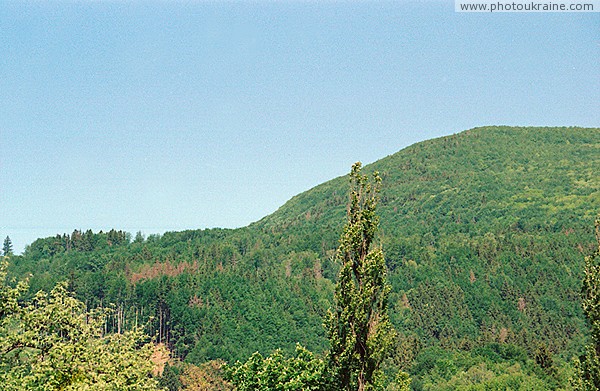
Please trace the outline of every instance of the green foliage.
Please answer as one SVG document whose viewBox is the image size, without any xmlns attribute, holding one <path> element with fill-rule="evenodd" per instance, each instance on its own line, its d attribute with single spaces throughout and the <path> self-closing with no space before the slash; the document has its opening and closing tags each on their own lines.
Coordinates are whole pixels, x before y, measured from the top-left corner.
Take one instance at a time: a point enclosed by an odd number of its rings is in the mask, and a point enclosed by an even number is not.
<svg viewBox="0 0 600 391">
<path fill-rule="evenodd" d="M 266 358 L 256 351 L 245 363 L 238 362 L 228 370 L 227 378 L 236 386 L 236 391 L 319 391 L 323 389 L 323 381 L 324 361 L 315 357 L 310 351 L 297 344 L 295 355 L 287 359 L 279 349 Z"/>
<path fill-rule="evenodd" d="M 406 372 L 398 371 L 396 377 L 393 382 L 388 385 L 385 390 L 388 391 L 410 391 L 411 379 L 409 375 Z"/>
<path fill-rule="evenodd" d="M 7 236 L 4 241 L 3 244 L 3 252 L 4 256 L 8 256 L 13 255 L 13 251 L 12 242 L 9 236 Z"/>
<path fill-rule="evenodd" d="M 411 371 L 413 378 L 413 390 L 434 391 L 449 391 L 460 390 L 464 391 L 513 390 L 560 390 L 567 389 L 568 367 L 557 368 L 557 373 L 551 376 L 540 369 L 520 348 L 511 345 L 491 344 L 469 352 L 450 351 L 436 347 L 424 349 L 417 357 Z"/>
<path fill-rule="evenodd" d="M 97 233 L 93 233 L 91 229 L 84 232 L 75 229 L 71 235 L 65 234 L 42 239 L 38 239 L 30 245 L 26 247 L 25 255 L 31 257 L 48 257 L 67 252 L 91 252 L 104 249 L 115 246 L 120 246 L 129 244 L 131 235 L 124 231 L 112 229 L 105 233 L 101 231 Z"/>
<path fill-rule="evenodd" d="M 374 182 L 370 184 L 366 175 L 361 174 L 361 163 L 355 163 L 350 174 L 351 185 L 348 221 L 343 231 L 337 256 L 342 264 L 335 292 L 335 308 L 327 313 L 326 326 L 331 346 L 328 356 L 328 376 L 333 390 L 367 390 L 376 389 L 380 367 L 383 361 L 390 353 L 394 336 L 394 331 L 387 313 L 387 303 L 390 287 L 386 280 L 387 272 L 383 254 L 380 249 L 372 250 L 371 246 L 377 230 L 379 220 L 375 213 L 377 204 L 380 181 L 378 174 L 374 173 Z"/>
<path fill-rule="evenodd" d="M 8 262 L 5 260 L 0 260 L 0 320 L 3 326 L 8 317 L 18 312 L 20 308 L 19 305 L 19 300 L 22 294 L 24 294 L 28 289 L 28 285 L 26 281 L 20 281 L 15 287 L 9 286 L 7 279 L 7 274 Z"/>
<path fill-rule="evenodd" d="M 180 379 L 180 366 L 174 366 L 166 363 L 162 374 L 158 380 L 158 385 L 167 391 L 177 391 L 181 389 L 183 385 Z"/>
<path fill-rule="evenodd" d="M 582 296 L 582 307 L 591 327 L 591 344 L 586 346 L 584 355 L 579 359 L 577 367 L 577 376 L 573 382 L 575 389 L 583 391 L 591 391 L 600 389 L 600 214 L 595 224 L 598 247 L 594 254 L 585 258 L 585 274 L 583 279 Z"/>
<path fill-rule="evenodd" d="M 581 352 L 590 330 L 580 304 L 582 253 L 589 254 L 597 248 L 591 228 L 600 202 L 599 129 L 486 127 L 419 143 L 363 168 L 365 173 L 379 171 L 382 179 L 378 211 L 381 221 L 376 242 L 384 249 L 391 291 L 388 299 L 390 320 L 405 338 L 394 354 L 393 368 L 385 373 L 392 379 L 397 368 L 411 372 L 414 390 L 424 383 L 410 362 L 425 349 L 437 346 L 448 352 L 475 352 L 492 344 L 514 347 L 530 361 L 519 361 L 520 371 L 544 381 L 548 389 L 564 386 L 558 380 L 566 363 Z M 265 355 L 280 347 L 285 356 L 293 355 L 296 341 L 319 355 L 327 349 L 327 337 L 321 322 L 331 304 L 340 265 L 334 260 L 347 207 L 347 178 L 337 178 L 296 196 L 271 215 L 245 228 L 193 230 L 141 237 L 131 242 L 127 234 L 84 231 L 35 240 L 21 256 L 11 256 L 10 277 L 30 278 L 31 291 L 50 291 L 58 281 L 68 281 L 68 289 L 91 309 L 116 302 L 115 311 L 107 317 L 107 331 L 127 330 L 149 321 L 147 332 L 168 345 L 179 359 L 198 364 L 212 359 L 245 360 L 255 351 Z M 500 349 L 489 349 L 460 371 L 485 363 L 486 372 L 505 373 L 497 367 L 509 356 Z"/>
<path fill-rule="evenodd" d="M 91 308 L 116 302 L 116 311 L 107 318 L 109 331 L 125 330 L 149 322 L 148 332 L 169 346 L 177 357 L 197 364 L 214 359 L 223 359 L 231 362 L 249 357 L 255 351 L 268 352 L 278 347 L 290 355 L 298 341 L 314 351 L 321 352 L 326 349 L 325 333 L 322 327 L 322 318 L 330 304 L 334 284 L 322 276 L 320 255 L 311 251 L 280 253 L 266 246 L 274 246 L 266 233 L 249 238 L 245 230 L 214 230 L 171 232 L 161 236 L 151 235 L 143 242 L 97 247 L 92 251 L 75 250 L 61 251 L 47 258 L 39 250 L 41 243 L 51 242 L 54 238 L 40 239 L 30 246 L 23 257 L 15 257 L 11 270 L 13 276 L 24 276 L 32 272 L 31 285 L 33 290 L 51 290 L 59 275 L 68 280 L 70 289 Z M 98 237 L 98 244 L 105 235 L 89 232 L 88 237 Z"/>
<path fill-rule="evenodd" d="M 6 391 L 27 389 L 46 390 L 157 390 L 156 382 L 149 375 L 153 368 L 150 356 L 153 351 L 153 345 L 145 342 L 146 337 L 138 330 L 117 334 L 104 335 L 102 330 L 106 311 L 100 309 L 87 312 L 83 303 L 69 295 L 64 284 L 59 284 L 49 294 L 39 291 L 30 302 L 21 302 L 19 298 L 23 285 L 13 288 L 7 287 L 2 280 L 1 295 L 7 299 L 1 319 L 0 336 L 0 382 Z"/>
<path fill-rule="evenodd" d="M 390 316 L 396 326 L 417 335 L 424 345 L 440 344 L 449 348 L 469 348 L 481 342 L 502 341 L 522 345 L 533 355 L 541 343 L 555 353 L 573 355 L 582 339 L 584 327 L 583 315 L 576 299 L 579 289 L 578 271 L 582 266 L 580 253 L 588 248 L 591 238 L 589 227 L 600 199 L 600 161 L 596 158 L 600 141 L 600 129 L 488 127 L 475 129 L 452 136 L 417 144 L 373 164 L 365 170 L 381 172 L 382 181 L 380 213 L 381 219 L 381 241 L 386 250 L 386 262 L 390 270 L 389 279 L 393 288 L 390 298 Z M 267 227 L 292 236 L 297 232 L 322 229 L 343 206 L 331 201 L 338 199 L 343 180 L 337 179 L 296 197 L 274 214 L 260 222 Z M 301 210 L 307 210 L 319 218 L 304 219 Z"/>
<path fill-rule="evenodd" d="M 134 243 L 143 243 L 145 239 L 141 231 L 138 231 L 135 236 L 134 241 Z"/>
</svg>

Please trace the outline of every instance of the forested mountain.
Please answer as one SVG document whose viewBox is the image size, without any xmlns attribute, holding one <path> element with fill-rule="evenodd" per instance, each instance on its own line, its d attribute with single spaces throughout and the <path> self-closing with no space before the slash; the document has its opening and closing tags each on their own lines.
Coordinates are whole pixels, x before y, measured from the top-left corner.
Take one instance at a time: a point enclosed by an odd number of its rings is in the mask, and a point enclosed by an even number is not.
<svg viewBox="0 0 600 391">
<path fill-rule="evenodd" d="M 531 362 L 538 368 L 521 376 L 549 376 L 542 387 L 561 381 L 556 371 L 582 350 L 587 331 L 579 300 L 584 256 L 594 251 L 594 218 L 600 210 L 600 129 L 487 127 L 469 130 L 455 135 L 419 143 L 365 167 L 366 172 L 379 171 L 382 178 L 379 243 L 383 248 L 391 282 L 390 317 L 400 334 L 392 364 L 413 373 L 415 390 L 437 381 L 438 389 L 450 389 L 459 368 L 471 369 L 486 361 L 482 373 L 517 373 Z M 91 308 L 113 302 L 117 308 L 109 326 L 117 331 L 149 321 L 148 332 L 167 344 L 178 358 L 197 363 L 215 359 L 243 360 L 257 350 L 264 354 L 278 348 L 291 353 L 297 341 L 318 354 L 328 348 L 321 321 L 333 298 L 333 287 L 339 266 L 332 261 L 346 215 L 348 179 L 340 176 L 291 199 L 276 212 L 245 228 L 194 230 L 144 237 L 119 231 L 102 232 L 80 231 L 34 241 L 21 256 L 10 257 L 10 273 L 20 279 L 32 272 L 31 291 L 51 289 L 57 281 L 66 280 L 70 289 Z"/>
</svg>

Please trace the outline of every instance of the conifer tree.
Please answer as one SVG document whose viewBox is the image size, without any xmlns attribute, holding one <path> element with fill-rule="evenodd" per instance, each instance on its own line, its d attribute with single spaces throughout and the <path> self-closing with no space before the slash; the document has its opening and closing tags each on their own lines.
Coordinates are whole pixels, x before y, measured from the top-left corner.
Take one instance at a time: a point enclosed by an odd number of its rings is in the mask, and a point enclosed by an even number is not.
<svg viewBox="0 0 600 391">
<path fill-rule="evenodd" d="M 134 243 L 143 243 L 144 241 L 144 237 L 141 231 L 137 231 L 137 232 L 134 239 Z"/>
<path fill-rule="evenodd" d="M 3 246 L 3 252 L 4 256 L 8 256 L 13 255 L 13 249 L 11 240 L 9 236 L 7 236 L 4 241 Z"/>
<path fill-rule="evenodd" d="M 351 186 L 348 213 L 348 220 L 344 228 L 337 254 L 337 258 L 341 261 L 341 268 L 335 291 L 335 308 L 329 312 L 325 322 L 331 346 L 328 356 L 327 375 L 331 390 L 362 391 L 377 389 L 379 369 L 383 361 L 389 354 L 395 333 L 387 312 L 388 296 L 391 289 L 386 279 L 387 271 L 382 250 L 378 248 L 371 249 L 380 218 L 375 214 L 381 180 L 378 173 L 374 173 L 371 181 L 361 173 L 361 162 L 353 164 L 350 176 Z"/>
<path fill-rule="evenodd" d="M 584 313 L 591 327 L 591 344 L 587 346 L 584 354 L 579 360 L 577 367 L 578 377 L 573 381 L 575 390 L 582 391 L 595 391 L 600 390 L 600 214 L 595 223 L 596 238 L 598 243 L 598 247 L 594 254 L 585 258 L 585 273 L 583 281 L 582 294 L 582 305 Z"/>
</svg>

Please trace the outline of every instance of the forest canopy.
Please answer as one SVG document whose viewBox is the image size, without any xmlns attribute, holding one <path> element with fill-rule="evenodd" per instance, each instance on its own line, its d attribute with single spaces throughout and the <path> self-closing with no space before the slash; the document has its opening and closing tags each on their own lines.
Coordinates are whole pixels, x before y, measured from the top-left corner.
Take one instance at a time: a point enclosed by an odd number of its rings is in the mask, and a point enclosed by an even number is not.
<svg viewBox="0 0 600 391">
<path fill-rule="evenodd" d="M 366 175 L 378 171 L 381 177 L 378 210 L 380 225 L 374 243 L 383 248 L 389 286 L 389 320 L 398 332 L 394 339 L 392 357 L 381 366 L 383 371 L 403 370 L 411 375 L 413 390 L 464 389 L 512 384 L 514 389 L 564 389 L 574 373 L 573 359 L 582 355 L 589 337 L 588 321 L 579 303 L 585 256 L 596 251 L 593 227 L 600 203 L 600 161 L 598 155 L 600 128 L 485 127 L 419 143 L 362 168 Z M 256 352 L 266 358 L 279 348 L 283 357 L 295 356 L 297 342 L 319 357 L 328 350 L 328 338 L 321 322 L 332 304 L 341 264 L 335 258 L 347 211 L 348 181 L 338 177 L 290 199 L 280 210 L 245 228 L 192 230 L 145 237 L 116 230 L 97 232 L 79 230 L 34 241 L 22 255 L 10 255 L 9 276 L 22 280 L 29 275 L 30 290 L 22 293 L 24 300 L 35 300 L 35 291 L 51 292 L 58 282 L 66 281 L 64 289 L 90 311 L 114 302 L 115 308 L 105 319 L 106 332 L 123 332 L 144 324 L 146 333 L 167 346 L 175 359 L 193 366 L 217 360 L 244 362 Z"/>
</svg>

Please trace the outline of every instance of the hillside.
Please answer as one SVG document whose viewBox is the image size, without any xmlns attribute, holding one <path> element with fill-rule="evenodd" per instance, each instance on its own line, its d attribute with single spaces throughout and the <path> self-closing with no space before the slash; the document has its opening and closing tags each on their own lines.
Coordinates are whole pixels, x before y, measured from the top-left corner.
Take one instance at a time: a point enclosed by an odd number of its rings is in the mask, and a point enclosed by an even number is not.
<svg viewBox="0 0 600 391">
<path fill-rule="evenodd" d="M 578 299 L 584 255 L 593 249 L 593 221 L 600 207 L 600 129 L 485 127 L 419 143 L 365 167 L 366 172 L 378 170 L 384 179 L 379 210 L 381 218 L 380 242 L 383 247 L 393 289 L 391 300 L 391 319 L 401 333 L 396 364 L 420 375 L 432 368 L 420 367 L 427 352 L 440 348 L 450 351 L 471 351 L 495 344 L 514 347 L 533 359 L 541 352 L 564 363 L 580 350 L 586 330 Z M 71 289 L 91 307 L 109 302 L 116 303 L 117 311 L 111 327 L 117 329 L 150 319 L 148 330 L 172 348 L 176 355 L 194 363 L 219 358 L 231 361 L 248 357 L 255 350 L 266 353 L 278 347 L 290 352 L 298 341 L 317 353 L 328 348 L 320 322 L 332 299 L 332 289 L 338 267 L 331 261 L 344 220 L 347 197 L 347 178 L 333 179 L 291 199 L 276 212 L 247 227 L 234 230 L 214 229 L 171 233 L 132 240 L 129 235 L 116 231 L 105 233 L 81 232 L 36 240 L 22 256 L 11 258 L 12 274 L 20 277 L 32 272 L 32 290 L 51 287 L 58 280 L 69 280 Z"/>
<path fill-rule="evenodd" d="M 380 209 L 382 233 L 381 237 L 396 294 L 405 300 L 398 299 L 399 307 L 409 307 L 409 312 L 396 307 L 396 314 L 424 337 L 457 342 L 457 338 L 467 335 L 482 337 L 493 330 L 507 329 L 509 337 L 524 343 L 529 338 L 545 338 L 554 351 L 563 351 L 580 328 L 580 311 L 577 303 L 582 256 L 593 248 L 592 222 L 600 207 L 600 131 L 596 129 L 491 127 L 473 129 L 459 134 L 416 144 L 366 167 L 380 172 L 383 178 L 382 200 Z M 297 238 L 297 245 L 316 250 L 333 247 L 344 217 L 345 202 L 345 178 L 338 178 L 295 197 L 276 212 L 254 225 L 281 238 Z M 447 303 L 452 303 L 453 311 L 448 312 Z M 432 311 L 436 303 L 442 307 Z"/>
</svg>

